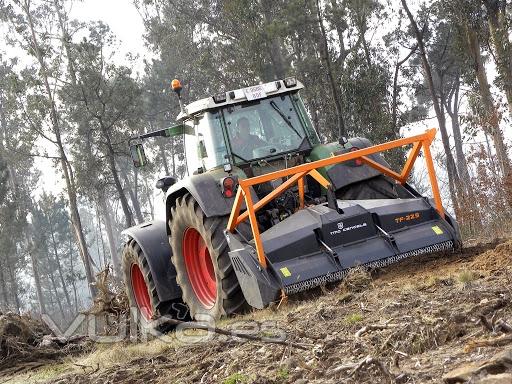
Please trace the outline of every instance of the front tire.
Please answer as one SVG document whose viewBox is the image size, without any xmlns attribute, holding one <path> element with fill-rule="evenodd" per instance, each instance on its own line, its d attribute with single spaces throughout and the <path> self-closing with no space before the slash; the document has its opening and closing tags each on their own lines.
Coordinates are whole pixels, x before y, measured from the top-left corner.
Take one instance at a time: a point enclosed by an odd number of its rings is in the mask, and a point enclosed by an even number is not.
<svg viewBox="0 0 512 384">
<path fill-rule="evenodd" d="M 247 305 L 228 254 L 229 249 L 223 231 L 227 225 L 227 217 L 217 217 L 209 218 L 205 216 L 198 204 L 189 193 L 177 199 L 176 206 L 171 208 L 170 219 L 168 224 L 170 231 L 169 240 L 172 250 L 172 261 L 177 272 L 176 280 L 182 290 L 183 300 L 188 306 L 192 317 L 199 320 L 206 318 L 218 319 L 231 314 L 244 312 Z"/>
</svg>

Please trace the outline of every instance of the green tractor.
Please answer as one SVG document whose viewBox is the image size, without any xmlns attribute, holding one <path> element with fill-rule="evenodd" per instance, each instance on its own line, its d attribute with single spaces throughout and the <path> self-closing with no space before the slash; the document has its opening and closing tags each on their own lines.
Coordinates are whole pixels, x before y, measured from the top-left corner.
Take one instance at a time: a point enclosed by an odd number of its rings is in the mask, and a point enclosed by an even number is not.
<svg viewBox="0 0 512 384">
<path fill-rule="evenodd" d="M 418 136 L 418 141 L 403 139 L 373 147 L 366 138 L 341 138 L 336 142 L 322 145 L 299 95 L 303 85 L 293 77 L 221 93 L 185 105 L 181 102 L 179 81 L 173 79 L 172 86 L 180 101 L 181 109 L 176 126 L 131 138 L 130 152 L 136 168 L 147 163 L 142 141 L 152 137 L 183 136 L 187 176 L 180 182 L 169 176 L 159 179 L 156 185 L 165 194 L 166 220 L 149 222 L 124 230 L 127 239 L 123 252 L 123 270 L 130 304 L 139 310 L 143 319 L 149 321 L 164 316 L 184 319 L 187 307 L 191 317 L 217 319 L 231 314 L 242 313 L 251 307 L 262 308 L 286 295 L 342 279 L 350 268 L 360 265 L 372 268 L 384 266 L 410 256 L 455 249 L 460 246 L 460 236 L 456 222 L 442 207 L 428 147 L 435 132 Z M 423 197 L 405 181 L 421 148 L 426 152 L 435 200 Z M 402 175 L 392 171 L 379 152 L 406 144 L 414 144 Z"/>
</svg>

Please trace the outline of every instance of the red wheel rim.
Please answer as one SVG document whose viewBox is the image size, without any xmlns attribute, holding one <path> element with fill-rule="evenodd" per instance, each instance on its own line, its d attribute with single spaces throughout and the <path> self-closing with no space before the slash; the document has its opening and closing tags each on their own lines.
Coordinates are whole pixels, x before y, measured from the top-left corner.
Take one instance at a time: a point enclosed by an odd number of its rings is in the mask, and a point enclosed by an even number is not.
<svg viewBox="0 0 512 384">
<path fill-rule="evenodd" d="M 148 289 L 141 270 L 137 264 L 133 264 L 131 268 L 131 282 L 132 288 L 135 298 L 137 305 L 142 315 L 146 320 L 150 320 L 152 317 L 152 313 L 151 302 Z"/>
<path fill-rule="evenodd" d="M 182 245 L 184 260 L 190 282 L 195 294 L 197 298 L 204 307 L 209 309 L 213 307 L 215 303 L 217 295 L 217 290 L 215 273 L 213 264 L 207 247 L 202 237 L 196 229 L 188 227 L 185 232 Z"/>
</svg>

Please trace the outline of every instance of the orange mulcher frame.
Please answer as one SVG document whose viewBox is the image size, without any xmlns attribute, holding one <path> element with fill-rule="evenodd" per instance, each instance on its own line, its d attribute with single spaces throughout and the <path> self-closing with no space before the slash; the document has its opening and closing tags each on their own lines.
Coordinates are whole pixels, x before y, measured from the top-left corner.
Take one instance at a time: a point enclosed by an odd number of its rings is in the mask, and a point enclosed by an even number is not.
<svg viewBox="0 0 512 384">
<path fill-rule="evenodd" d="M 227 228 L 232 233 L 240 223 L 249 218 L 255 243 L 258 259 L 261 266 L 266 269 L 267 264 L 256 217 L 256 212 L 297 182 L 298 188 L 300 208 L 304 208 L 304 177 L 309 175 L 326 188 L 330 188 L 330 182 L 321 175 L 316 169 L 352 160 L 359 159 L 366 164 L 403 184 L 408 178 L 421 149 L 424 155 L 436 208 L 440 216 L 444 219 L 444 212 L 430 149 L 430 145 L 436 136 L 436 129 L 431 129 L 422 134 L 406 138 L 399 139 L 385 143 L 327 158 L 258 176 L 240 180 Z M 366 156 L 403 146 L 413 144 L 403 169 L 400 174 L 382 165 Z M 250 193 L 250 187 L 259 184 L 285 177 L 291 177 L 255 204 Z M 244 198 L 247 210 L 241 214 L 239 213 Z"/>
</svg>

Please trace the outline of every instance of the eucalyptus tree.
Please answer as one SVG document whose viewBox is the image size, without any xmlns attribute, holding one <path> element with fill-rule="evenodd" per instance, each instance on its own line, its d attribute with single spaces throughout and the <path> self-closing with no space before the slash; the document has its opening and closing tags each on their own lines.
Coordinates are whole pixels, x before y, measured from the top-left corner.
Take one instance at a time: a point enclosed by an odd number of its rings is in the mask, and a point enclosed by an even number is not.
<svg viewBox="0 0 512 384">
<path fill-rule="evenodd" d="M 39 226 L 38 230 L 45 234 L 48 242 L 48 258 L 52 265 L 56 266 L 56 272 L 64 298 L 68 308 L 73 308 L 68 286 L 66 282 L 66 274 L 63 260 L 66 258 L 66 248 L 62 246 L 65 245 L 68 237 L 69 225 L 69 218 L 66 212 L 65 202 L 62 198 L 58 199 L 54 196 L 44 192 L 39 201 L 38 205 L 41 212 L 44 225 Z"/>
<path fill-rule="evenodd" d="M 95 156 L 99 156 L 97 165 L 108 170 L 108 177 L 113 183 L 117 195 L 121 203 L 127 227 L 135 223 L 132 211 L 126 193 L 127 185 L 123 185 L 122 175 L 117 164 L 117 156 L 126 156 L 127 139 L 132 131 L 140 124 L 141 108 L 141 90 L 136 80 L 132 77 L 131 70 L 124 66 L 114 64 L 112 57 L 114 48 L 114 38 L 106 25 L 99 23 L 89 25 L 89 33 L 79 42 L 70 45 L 74 61 L 77 84 L 71 83 L 62 88 L 61 96 L 66 100 L 68 117 L 77 124 L 85 120 L 89 123 L 83 127 L 88 131 L 80 133 L 88 135 L 87 140 L 90 145 L 98 151 Z M 79 142 L 83 139 L 81 134 L 74 138 Z M 132 200 L 133 205 L 138 204 Z"/>
<path fill-rule="evenodd" d="M 510 161 L 504 136 L 500 126 L 501 112 L 492 93 L 486 66 L 486 52 L 489 48 L 489 30 L 481 4 L 480 0 L 459 0 L 447 1 L 443 0 L 437 3 L 440 12 L 457 31 L 456 38 L 456 43 L 460 57 L 467 57 L 462 75 L 466 83 L 479 94 L 479 107 L 477 113 L 480 117 L 478 125 L 488 135 L 492 138 L 496 151 L 498 167 L 502 175 L 510 174 Z"/>
<path fill-rule="evenodd" d="M 53 222 L 50 225 L 51 216 L 55 216 L 56 211 L 49 212 L 56 207 L 51 204 L 51 197 L 45 194 L 43 194 L 41 203 L 32 202 L 31 211 L 31 224 L 33 228 L 33 234 L 32 241 L 33 249 L 30 250 L 36 260 L 36 268 L 40 281 L 45 310 L 52 314 L 57 309 L 61 319 L 66 318 L 67 308 L 71 308 L 71 304 L 68 299 L 67 307 L 64 305 L 69 297 L 66 287 L 58 277 L 59 270 L 55 258 L 60 261 L 59 256 L 59 247 L 56 241 L 57 236 Z M 66 291 L 66 297 L 63 296 Z"/>
<path fill-rule="evenodd" d="M 49 155 L 59 164 L 65 183 L 69 204 L 70 214 L 76 239 L 85 268 L 90 293 L 94 297 L 96 293 L 92 268 L 78 208 L 78 199 L 73 167 L 66 146 L 66 135 L 69 127 L 61 117 L 61 102 L 55 89 L 60 86 L 63 75 L 61 68 L 61 51 L 54 43 L 52 39 L 57 23 L 52 4 L 44 1 L 34 2 L 30 0 L 23 0 L 6 5 L 3 0 L 0 4 L 0 15 L 3 20 L 9 23 L 10 31 L 15 38 L 12 42 L 23 50 L 27 56 L 33 60 L 23 75 L 24 80 L 29 84 L 30 92 L 18 95 L 22 103 L 27 106 L 27 116 L 29 123 L 28 129 L 33 132 L 51 148 L 53 153 Z"/>
<path fill-rule="evenodd" d="M 0 202 L 0 285 L 3 290 L 2 295 L 5 309 L 10 305 L 5 300 L 11 297 L 14 304 L 11 308 L 18 307 L 26 308 L 27 302 L 23 302 L 23 297 L 30 291 L 26 287 L 25 281 L 19 279 L 26 274 L 33 274 L 40 311 L 44 312 L 44 300 L 41 294 L 39 274 L 33 259 L 29 261 L 31 240 L 30 225 L 26 218 L 30 203 L 30 196 L 38 180 L 38 172 L 33 169 L 34 157 L 29 155 L 33 152 L 36 135 L 26 129 L 28 123 L 25 117 L 27 106 L 20 103 L 18 95 L 27 91 L 27 84 L 15 73 L 16 59 L 0 61 L 0 152 L 3 156 L 2 162 L 2 176 L 0 182 L 3 197 Z"/>
<path fill-rule="evenodd" d="M 444 109 L 444 105 L 440 99 L 434 81 L 434 77 L 431 63 L 428 57 L 428 53 L 425 45 L 424 36 L 420 29 L 416 20 L 409 8 L 406 0 L 401 0 L 401 4 L 409 19 L 413 35 L 416 40 L 418 45 L 419 55 L 424 73 L 424 77 L 438 123 L 446 159 L 446 164 L 449 182 L 449 188 L 451 199 L 453 203 L 456 214 L 460 213 L 459 206 L 458 192 L 461 188 L 460 179 L 450 145 L 449 137 L 446 125 L 446 118 Z"/>
<path fill-rule="evenodd" d="M 25 304 L 22 301 L 22 296 L 25 292 L 22 276 L 27 264 L 26 255 L 26 244 L 24 241 L 27 228 L 26 211 L 26 207 L 25 202 L 27 194 L 27 190 L 18 185 L 14 184 L 11 171 L 15 168 L 3 156 L 0 160 L 0 292 L 0 307 L 13 310 L 20 312 Z M 4 147 L 0 143 L 0 153 L 5 155 Z M 30 180 L 30 172 L 26 177 Z"/>
<path fill-rule="evenodd" d="M 511 5 L 505 0 L 481 0 L 485 9 L 485 17 L 487 21 L 491 40 L 494 51 L 494 56 L 498 74 L 497 82 L 499 86 L 505 93 L 508 103 L 509 112 L 512 116 L 512 44 L 510 39 L 511 29 Z"/>
<path fill-rule="evenodd" d="M 442 13 L 436 13 L 436 21 L 432 24 L 433 35 L 428 45 L 427 50 L 428 57 L 431 64 L 435 91 L 441 105 L 441 110 L 449 115 L 451 123 L 452 140 L 454 144 L 456 167 L 459 180 L 454 180 L 460 206 L 459 219 L 462 223 L 474 228 L 480 227 L 481 223 L 479 217 L 477 203 L 470 175 L 468 163 L 463 149 L 462 132 L 460 124 L 461 118 L 459 111 L 459 107 L 462 101 L 461 86 L 463 79 L 463 74 L 467 71 L 471 61 L 466 51 L 462 49 L 458 43 L 457 28 L 448 21 L 443 19 Z"/>
</svg>

